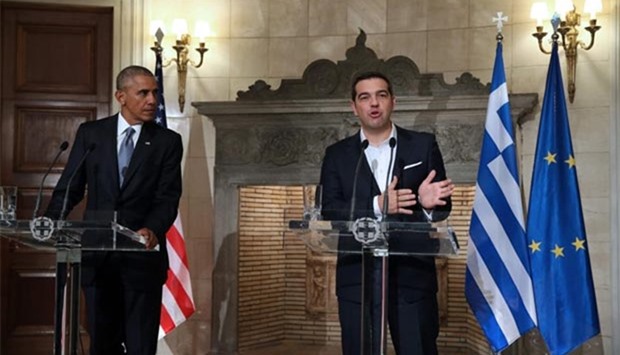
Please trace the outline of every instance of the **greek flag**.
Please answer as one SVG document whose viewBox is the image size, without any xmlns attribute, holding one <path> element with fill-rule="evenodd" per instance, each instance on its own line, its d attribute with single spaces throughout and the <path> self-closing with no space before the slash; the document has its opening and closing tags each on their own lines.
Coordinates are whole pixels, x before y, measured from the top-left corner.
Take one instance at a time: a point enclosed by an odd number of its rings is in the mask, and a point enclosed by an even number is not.
<svg viewBox="0 0 620 355">
<path fill-rule="evenodd" d="M 522 335 L 536 326 L 536 314 L 527 248 L 523 210 L 513 130 L 502 56 L 502 43 L 498 42 L 489 99 L 476 188 L 473 212 L 470 224 L 465 291 L 467 300 L 489 342 L 493 351 L 498 352 L 506 348 Z"/>
</svg>

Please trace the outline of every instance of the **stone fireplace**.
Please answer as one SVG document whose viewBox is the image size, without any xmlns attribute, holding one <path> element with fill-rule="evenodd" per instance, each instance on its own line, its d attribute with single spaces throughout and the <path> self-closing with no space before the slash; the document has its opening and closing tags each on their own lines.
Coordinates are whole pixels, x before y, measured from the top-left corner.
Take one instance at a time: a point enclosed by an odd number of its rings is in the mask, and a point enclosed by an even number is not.
<svg viewBox="0 0 620 355">
<path fill-rule="evenodd" d="M 322 156 L 327 146 L 358 131 L 359 125 L 349 106 L 350 77 L 359 70 L 381 70 L 392 80 L 397 102 L 392 118 L 397 125 L 436 134 L 445 162 L 448 176 L 458 185 L 452 219 L 462 248 L 458 257 L 438 261 L 441 290 L 439 296 L 441 308 L 440 350 L 480 352 L 486 349 L 486 343 L 467 307 L 463 294 L 467 233 L 487 105 L 489 87 L 468 73 L 462 74 L 453 85 L 446 83 L 442 74 L 421 74 L 414 61 L 400 55 L 383 61 L 366 45 L 363 31 L 346 54 L 346 60 L 335 62 L 323 59 L 311 62 L 300 79 L 283 80 L 278 90 L 259 80 L 246 91 L 240 91 L 235 102 L 193 102 L 199 113 L 212 120 L 216 129 L 214 259 L 212 313 L 212 354 L 249 353 L 253 350 L 287 343 L 338 348 L 339 331 L 332 293 L 334 256 L 313 255 L 286 227 L 287 220 L 301 218 L 301 184 L 318 183 Z M 532 112 L 538 101 L 536 94 L 512 94 L 510 98 L 513 120 L 516 125 L 533 118 Z"/>
</svg>

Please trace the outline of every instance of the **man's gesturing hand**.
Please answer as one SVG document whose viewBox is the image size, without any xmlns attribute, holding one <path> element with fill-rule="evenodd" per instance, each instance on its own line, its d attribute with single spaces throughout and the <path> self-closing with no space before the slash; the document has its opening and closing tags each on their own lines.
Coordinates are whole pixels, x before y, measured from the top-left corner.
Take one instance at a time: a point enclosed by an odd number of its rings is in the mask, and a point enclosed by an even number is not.
<svg viewBox="0 0 620 355">
<path fill-rule="evenodd" d="M 428 210 L 431 210 L 437 206 L 442 206 L 447 203 L 443 199 L 452 195 L 454 189 L 454 185 L 450 179 L 446 179 L 441 181 L 433 182 L 432 181 L 436 175 L 436 171 L 432 170 L 424 181 L 423 181 L 418 190 L 419 199 L 418 200 L 422 207 Z"/>
<path fill-rule="evenodd" d="M 378 203 L 382 209 L 384 201 L 384 197 L 387 192 L 388 195 L 388 214 L 413 214 L 412 210 L 407 208 L 416 204 L 416 196 L 411 189 L 395 189 L 398 182 L 398 177 L 394 176 L 391 182 L 388 187 L 387 191 L 378 197 Z"/>
</svg>

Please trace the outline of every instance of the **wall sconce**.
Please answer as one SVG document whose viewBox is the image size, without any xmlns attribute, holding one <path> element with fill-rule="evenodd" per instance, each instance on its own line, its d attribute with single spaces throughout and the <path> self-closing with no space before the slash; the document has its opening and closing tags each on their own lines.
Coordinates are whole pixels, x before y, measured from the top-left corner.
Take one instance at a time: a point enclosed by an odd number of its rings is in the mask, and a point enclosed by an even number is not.
<svg viewBox="0 0 620 355">
<path fill-rule="evenodd" d="M 587 44 L 579 39 L 579 28 L 581 20 L 581 14 L 577 12 L 575 7 L 571 0 L 557 0 L 556 5 L 556 12 L 561 20 L 557 31 L 561 37 L 561 42 L 557 43 L 564 48 L 568 67 L 568 93 L 570 103 L 573 103 L 576 89 L 575 81 L 576 77 L 577 51 L 578 46 L 587 51 L 593 47 L 595 39 L 595 33 L 602 27 L 597 25 L 596 13 L 602 11 L 602 4 L 601 0 L 586 0 L 584 6 L 584 11 L 590 14 L 589 26 L 584 28 L 590 33 L 590 42 Z M 547 7 L 545 3 L 533 3 L 531 10 L 531 17 L 537 20 L 536 28 L 536 32 L 532 34 L 538 41 L 539 49 L 547 55 L 551 52 L 544 49 L 542 41 L 547 34 L 543 29 L 543 19 L 548 18 Z M 553 40 L 557 41 L 559 36 L 554 31 Z"/>
<path fill-rule="evenodd" d="M 199 68 L 203 63 L 204 53 L 209 50 L 205 47 L 205 37 L 211 34 L 208 23 L 203 21 L 197 21 L 196 26 L 195 35 L 199 37 L 199 45 L 195 50 L 200 53 L 200 59 L 198 63 L 189 58 L 189 50 L 191 42 L 191 37 L 187 29 L 187 21 L 180 19 L 174 19 L 172 26 L 173 31 L 176 35 L 176 42 L 172 47 L 176 52 L 176 57 L 162 62 L 163 67 L 167 67 L 173 62 L 177 63 L 178 81 L 178 101 L 181 114 L 184 109 L 186 85 L 188 63 L 195 68 Z M 154 51 L 156 55 L 162 55 L 163 49 L 161 45 L 164 35 L 163 23 L 160 21 L 151 21 L 151 32 L 156 38 L 155 45 L 149 49 Z"/>
</svg>

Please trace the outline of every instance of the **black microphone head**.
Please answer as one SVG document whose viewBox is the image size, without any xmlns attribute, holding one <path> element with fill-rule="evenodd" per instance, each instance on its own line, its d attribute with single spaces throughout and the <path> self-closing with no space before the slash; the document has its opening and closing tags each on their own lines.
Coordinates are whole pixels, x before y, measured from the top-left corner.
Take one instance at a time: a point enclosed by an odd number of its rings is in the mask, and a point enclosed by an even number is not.
<svg viewBox="0 0 620 355">
<path fill-rule="evenodd" d="M 33 211 L 33 220 L 37 217 L 39 210 L 40 205 L 42 198 L 43 188 L 44 182 L 53 167 L 62 153 L 68 148 L 69 144 L 67 141 L 63 141 L 59 147 L 59 150 L 53 160 L 51 164 L 50 164 L 41 181 L 35 203 L 35 207 Z"/>
<path fill-rule="evenodd" d="M 365 150 L 369 145 L 369 141 L 366 139 L 364 139 L 361 144 L 362 151 L 363 150 Z"/>
<path fill-rule="evenodd" d="M 392 137 L 391 137 L 389 141 L 389 144 L 390 148 L 394 148 L 396 144 L 396 138 Z"/>
</svg>

